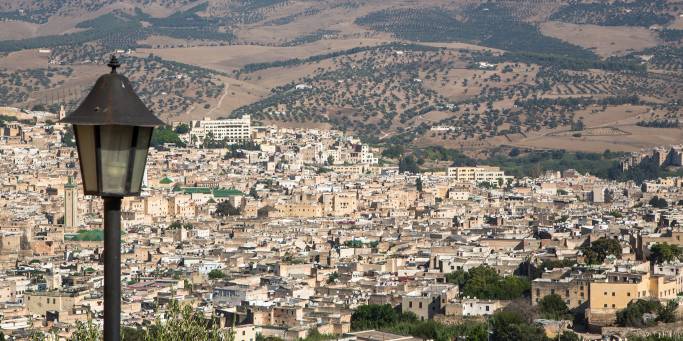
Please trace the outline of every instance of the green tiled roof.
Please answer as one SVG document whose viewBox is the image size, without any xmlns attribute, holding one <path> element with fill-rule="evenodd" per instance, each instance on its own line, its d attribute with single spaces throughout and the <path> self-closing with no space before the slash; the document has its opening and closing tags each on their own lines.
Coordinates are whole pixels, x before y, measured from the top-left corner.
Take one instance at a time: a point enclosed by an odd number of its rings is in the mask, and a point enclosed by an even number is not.
<svg viewBox="0 0 683 341">
<path fill-rule="evenodd" d="M 182 187 L 181 189 L 183 193 L 188 194 L 202 193 L 205 194 L 211 194 L 211 188 L 197 187 Z"/>
<path fill-rule="evenodd" d="M 244 193 L 238 190 L 234 189 L 215 189 L 213 192 L 214 197 L 222 197 L 235 196 L 239 196 L 244 195 Z"/>
<path fill-rule="evenodd" d="M 167 177 L 165 177 L 158 182 L 161 184 L 170 184 L 174 182 L 173 180 Z"/>
<path fill-rule="evenodd" d="M 76 186 L 74 182 L 73 181 L 73 177 L 69 176 L 68 179 L 68 181 L 66 185 L 65 184 L 65 188 L 75 188 Z"/>
<path fill-rule="evenodd" d="M 185 194 L 193 194 L 198 193 L 207 194 L 211 194 L 215 197 L 222 197 L 237 196 L 244 195 L 244 193 L 238 190 L 234 189 L 230 189 L 220 188 L 214 189 L 202 187 L 182 187 L 177 189 Z"/>
</svg>

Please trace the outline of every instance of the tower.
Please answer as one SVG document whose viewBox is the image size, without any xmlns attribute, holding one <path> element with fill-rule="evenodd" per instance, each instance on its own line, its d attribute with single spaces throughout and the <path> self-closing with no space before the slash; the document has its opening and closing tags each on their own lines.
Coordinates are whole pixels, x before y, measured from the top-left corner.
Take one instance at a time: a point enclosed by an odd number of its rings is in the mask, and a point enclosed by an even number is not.
<svg viewBox="0 0 683 341">
<path fill-rule="evenodd" d="M 65 195 L 64 199 L 65 203 L 64 224 L 65 228 L 74 228 L 79 226 L 78 215 L 78 193 L 76 185 L 73 183 L 73 179 L 70 175 L 67 183 L 64 187 Z"/>
<path fill-rule="evenodd" d="M 60 105 L 60 109 L 58 115 L 58 119 L 61 121 L 66 115 L 66 111 L 64 105 Z"/>
</svg>

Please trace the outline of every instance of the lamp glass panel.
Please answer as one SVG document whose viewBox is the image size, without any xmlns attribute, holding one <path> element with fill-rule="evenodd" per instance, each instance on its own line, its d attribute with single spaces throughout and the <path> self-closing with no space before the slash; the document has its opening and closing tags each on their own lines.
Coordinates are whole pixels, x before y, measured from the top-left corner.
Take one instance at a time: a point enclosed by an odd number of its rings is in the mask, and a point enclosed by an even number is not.
<svg viewBox="0 0 683 341">
<path fill-rule="evenodd" d="M 73 127 L 76 140 L 78 145 L 79 159 L 82 174 L 81 175 L 84 187 L 86 193 L 94 193 L 98 192 L 97 173 L 96 145 L 95 138 L 95 127 L 90 125 L 74 125 Z"/>
<path fill-rule="evenodd" d="M 126 195 L 128 192 L 126 188 L 127 177 L 130 165 L 129 164 L 133 131 L 134 127 L 130 126 L 111 125 L 99 126 L 100 132 L 100 151 L 102 194 Z"/>
<path fill-rule="evenodd" d="M 153 129 L 152 127 L 138 127 L 138 132 L 135 150 L 134 163 L 132 168 L 131 187 L 130 191 L 133 193 L 139 193 L 141 189 L 141 185 L 146 167 L 146 163 L 150 141 L 150 139 Z"/>
</svg>

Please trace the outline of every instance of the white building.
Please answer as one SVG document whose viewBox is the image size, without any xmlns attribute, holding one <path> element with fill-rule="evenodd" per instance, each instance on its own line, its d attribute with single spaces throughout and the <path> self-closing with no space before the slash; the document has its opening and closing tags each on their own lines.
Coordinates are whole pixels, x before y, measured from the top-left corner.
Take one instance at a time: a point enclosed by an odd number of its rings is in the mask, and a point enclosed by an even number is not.
<svg viewBox="0 0 683 341">
<path fill-rule="evenodd" d="M 231 119 L 213 120 L 209 118 L 197 121 L 191 121 L 190 132 L 191 140 L 198 144 L 203 142 L 210 133 L 215 141 L 225 141 L 229 144 L 235 144 L 251 140 L 251 120 L 249 115 L 246 115 L 238 119 Z"/>
<path fill-rule="evenodd" d="M 454 301 L 446 305 L 445 310 L 447 316 L 488 316 L 493 315 L 494 312 L 504 307 L 503 302 L 496 300 L 486 300 L 467 298 Z"/>
<path fill-rule="evenodd" d="M 454 180 L 465 182 L 470 182 L 474 183 L 487 182 L 495 183 L 502 179 L 504 182 L 513 177 L 506 176 L 502 170 L 498 167 L 482 166 L 476 167 L 448 167 L 448 176 L 454 178 Z"/>
</svg>

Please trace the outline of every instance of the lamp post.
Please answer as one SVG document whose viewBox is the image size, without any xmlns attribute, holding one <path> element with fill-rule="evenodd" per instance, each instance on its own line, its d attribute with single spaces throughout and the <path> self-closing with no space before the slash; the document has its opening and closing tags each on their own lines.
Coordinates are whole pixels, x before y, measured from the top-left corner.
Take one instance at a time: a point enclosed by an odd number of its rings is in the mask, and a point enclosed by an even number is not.
<svg viewBox="0 0 683 341">
<path fill-rule="evenodd" d="M 122 198 L 126 196 L 139 196 L 153 129 L 163 123 L 146 107 L 135 93 L 128 79 L 115 71 L 121 65 L 113 55 L 108 65 L 111 69 L 111 73 L 103 75 L 98 79 L 90 92 L 77 109 L 60 121 L 73 125 L 79 157 L 80 168 L 85 194 L 103 197 L 104 208 L 104 341 L 120 341 L 120 270 L 121 263 L 120 256 L 120 211 Z"/>
</svg>

